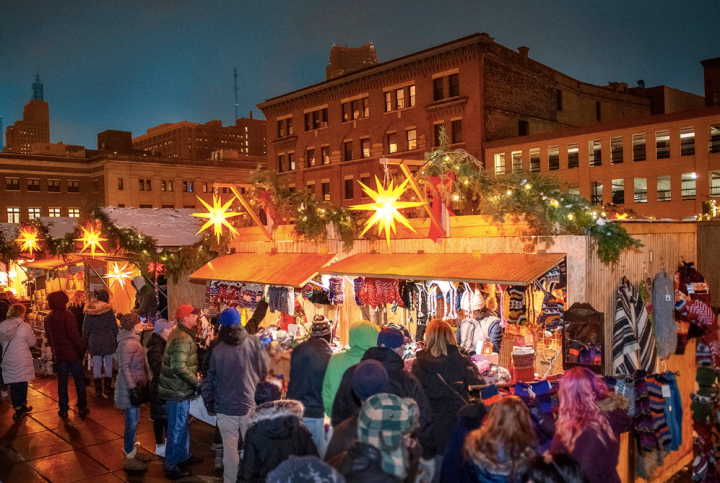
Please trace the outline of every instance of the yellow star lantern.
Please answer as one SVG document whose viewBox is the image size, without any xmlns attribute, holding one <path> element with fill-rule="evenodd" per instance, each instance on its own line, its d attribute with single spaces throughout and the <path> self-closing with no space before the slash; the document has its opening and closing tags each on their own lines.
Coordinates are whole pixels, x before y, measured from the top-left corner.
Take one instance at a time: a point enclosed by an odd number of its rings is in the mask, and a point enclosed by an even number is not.
<svg viewBox="0 0 720 483">
<path fill-rule="evenodd" d="M 87 228 L 80 226 L 80 228 L 83 232 L 83 236 L 80 238 L 73 241 L 83 242 L 83 248 L 81 249 L 81 253 L 85 251 L 89 246 L 93 258 L 95 255 L 95 250 L 99 249 L 105 253 L 106 252 L 101 243 L 103 241 L 107 241 L 107 239 L 101 237 L 102 233 L 101 230 L 96 229 L 95 225 L 89 224 Z"/>
<path fill-rule="evenodd" d="M 199 197 L 197 197 L 209 211 L 208 213 L 193 213 L 192 216 L 208 219 L 198 232 L 198 234 L 213 225 L 215 234 L 219 244 L 223 225 L 229 228 L 234 234 L 238 234 L 237 230 L 227 221 L 227 219 L 242 214 L 235 212 L 227 211 L 235 200 L 235 196 L 223 205 L 221 199 L 218 195 L 214 195 L 212 207 Z"/>
<path fill-rule="evenodd" d="M 15 242 L 22 245 L 21 248 L 21 252 L 29 252 L 29 254 L 32 258 L 33 251 L 40 251 L 39 242 L 39 235 L 37 229 L 33 227 L 26 227 L 28 226 L 20 228 L 20 233 L 18 237 Z"/>
<path fill-rule="evenodd" d="M 414 232 L 415 231 L 406 218 L 397 210 L 401 209 L 422 206 L 424 202 L 406 202 L 398 200 L 405 190 L 406 186 L 409 181 L 409 178 L 395 188 L 392 180 L 386 189 L 376 176 L 377 192 L 361 183 L 359 183 L 367 195 L 373 199 L 375 203 L 351 206 L 350 209 L 355 210 L 375 210 L 375 212 L 367 222 L 364 230 L 361 234 L 361 236 L 377 223 L 378 227 L 378 234 L 381 235 L 384 229 L 388 245 L 390 240 L 390 231 L 396 233 L 395 221 L 399 222 Z"/>
<path fill-rule="evenodd" d="M 124 290 L 126 281 L 126 280 L 130 279 L 132 271 L 125 271 L 127 267 L 127 263 L 126 262 L 122 268 L 119 267 L 117 262 L 114 262 L 112 270 L 108 274 L 103 276 L 105 278 L 110 280 L 110 288 L 112 288 L 115 282 L 118 282 Z"/>
</svg>

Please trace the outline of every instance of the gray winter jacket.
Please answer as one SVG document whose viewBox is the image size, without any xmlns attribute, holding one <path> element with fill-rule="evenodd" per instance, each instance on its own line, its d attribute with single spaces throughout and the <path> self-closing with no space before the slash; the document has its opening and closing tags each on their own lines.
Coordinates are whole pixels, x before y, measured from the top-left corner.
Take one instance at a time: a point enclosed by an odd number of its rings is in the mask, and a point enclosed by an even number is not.
<svg viewBox="0 0 720 483">
<path fill-rule="evenodd" d="M 30 326 L 20 318 L 7 319 L 0 324 L 0 353 L 4 354 L 2 361 L 2 372 L 3 380 L 5 384 L 30 381 L 34 379 L 35 375 L 32 355 L 29 348 L 35 346 L 36 342 L 36 338 Z"/>
<path fill-rule="evenodd" d="M 104 302 L 95 300 L 85 305 L 85 316 L 83 325 L 82 336 L 88 346 L 88 350 L 92 356 L 103 356 L 113 354 L 116 350 L 117 344 L 116 340 L 118 335 L 118 324 L 111 304 Z"/>
<path fill-rule="evenodd" d="M 130 401 L 129 392 L 137 386 L 144 384 L 147 379 L 146 362 L 145 354 L 141 344 L 139 335 L 129 331 L 124 330 L 120 330 L 117 339 L 118 345 L 116 354 L 118 362 L 118 373 L 115 390 L 115 406 L 120 409 L 129 409 L 133 407 Z"/>
<path fill-rule="evenodd" d="M 503 332 L 500 324 L 500 320 L 492 311 L 484 310 L 473 319 L 469 318 L 463 319 L 458 327 L 456 334 L 456 339 L 459 346 L 468 350 L 475 350 L 479 341 L 481 345 L 488 338 L 493 346 L 493 352 L 499 353 L 502 341 Z"/>
</svg>

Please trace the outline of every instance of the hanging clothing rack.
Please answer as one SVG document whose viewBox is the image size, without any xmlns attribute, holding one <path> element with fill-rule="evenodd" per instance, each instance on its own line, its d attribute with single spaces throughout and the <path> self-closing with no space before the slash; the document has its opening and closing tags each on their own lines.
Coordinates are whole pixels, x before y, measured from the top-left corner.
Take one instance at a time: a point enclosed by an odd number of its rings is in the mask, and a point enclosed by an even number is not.
<svg viewBox="0 0 720 483">
<path fill-rule="evenodd" d="M 503 383 L 476 385 L 467 386 L 470 391 L 476 391 L 485 389 L 492 386 L 499 388 L 511 388 L 516 386 L 516 382 L 505 382 Z M 680 376 L 680 371 L 671 372 L 673 371 L 667 371 L 663 373 L 652 373 L 646 374 L 641 377 L 650 377 L 666 375 L 673 375 Z M 621 378 L 639 378 L 642 376 L 636 375 L 622 374 L 619 374 L 608 377 Z M 562 374 L 555 374 L 559 380 L 562 376 Z M 544 381 L 537 381 L 529 382 L 526 384 L 532 384 L 535 382 L 546 382 Z M 601 375 L 597 376 L 601 378 L 606 377 Z M 557 382 L 555 381 L 547 381 L 550 382 Z"/>
</svg>

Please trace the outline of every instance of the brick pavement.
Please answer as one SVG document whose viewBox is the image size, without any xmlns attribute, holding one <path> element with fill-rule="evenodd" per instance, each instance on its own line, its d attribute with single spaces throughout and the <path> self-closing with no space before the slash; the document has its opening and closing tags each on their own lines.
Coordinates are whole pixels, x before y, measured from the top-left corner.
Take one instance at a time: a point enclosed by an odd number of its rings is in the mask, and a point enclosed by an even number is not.
<svg viewBox="0 0 720 483">
<path fill-rule="evenodd" d="M 55 483 L 66 483 L 83 481 L 103 483 L 118 482 L 149 482 L 168 481 L 164 476 L 163 459 L 154 454 L 155 443 L 148 404 L 142 407 L 137 439 L 142 445 L 140 451 L 151 458 L 146 472 L 137 474 L 126 473 L 122 468 L 124 457 L 122 449 L 123 445 L 124 417 L 121 410 L 114 407 L 112 398 L 95 398 L 93 386 L 87 388 L 88 405 L 92 412 L 82 421 L 77 414 L 75 389 L 71 377 L 69 387 L 71 410 L 68 418 L 64 420 L 57 415 L 58 408 L 57 377 L 38 377 L 29 384 L 28 405 L 33 406 L 33 412 L 19 423 L 12 419 L 13 410 L 8 398 L 0 400 L 0 483 L 29 483 L 49 481 Z M 214 428 L 200 421 L 193 421 L 191 425 L 191 453 L 205 457 L 203 463 L 192 468 L 193 476 L 179 481 L 186 482 L 221 481 L 221 473 L 216 473 L 214 467 L 214 452 L 211 447 L 214 433 Z"/>
</svg>

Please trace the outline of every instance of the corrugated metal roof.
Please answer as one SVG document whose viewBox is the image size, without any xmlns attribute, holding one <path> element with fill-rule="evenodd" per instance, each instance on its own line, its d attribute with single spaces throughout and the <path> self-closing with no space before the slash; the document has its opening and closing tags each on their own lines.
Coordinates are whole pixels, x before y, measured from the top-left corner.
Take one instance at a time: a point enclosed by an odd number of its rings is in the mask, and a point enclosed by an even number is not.
<svg viewBox="0 0 720 483">
<path fill-rule="evenodd" d="M 313 254 L 291 253 L 261 254 L 255 253 L 238 253 L 227 256 L 216 258 L 190 275 L 190 279 L 201 280 L 217 280 L 298 287 L 304 285 L 318 273 L 321 268 L 337 258 L 337 254 Z"/>
<path fill-rule="evenodd" d="M 36 260 L 23 264 L 24 267 L 33 268 L 52 269 L 64 266 L 71 265 L 76 263 L 83 262 L 83 258 L 79 256 L 75 255 L 69 255 L 66 261 L 61 257 L 56 257 Z"/>
<path fill-rule="evenodd" d="M 331 275 L 347 275 L 418 280 L 438 280 L 489 283 L 505 283 L 519 285 L 527 285 L 542 276 L 565 258 L 566 254 L 516 254 L 502 253 L 477 255 L 471 254 L 356 254 L 324 268 L 319 273 Z"/>
</svg>

